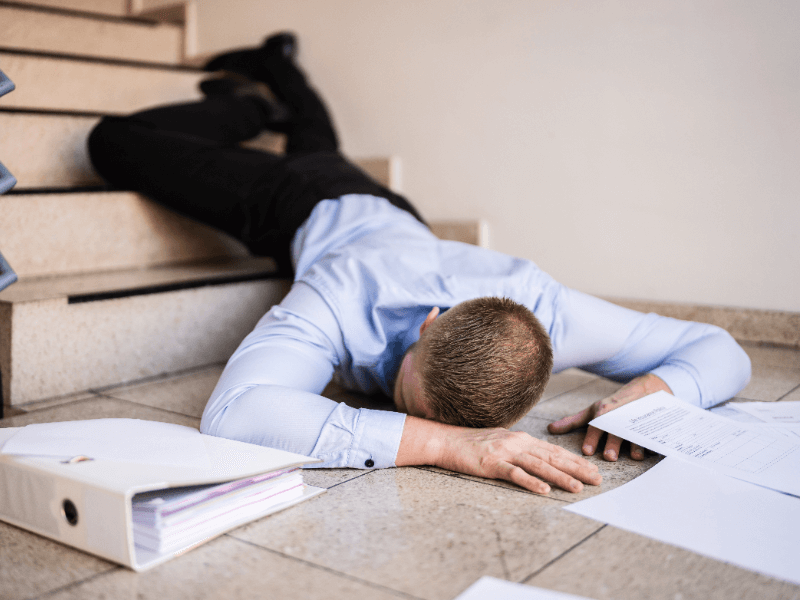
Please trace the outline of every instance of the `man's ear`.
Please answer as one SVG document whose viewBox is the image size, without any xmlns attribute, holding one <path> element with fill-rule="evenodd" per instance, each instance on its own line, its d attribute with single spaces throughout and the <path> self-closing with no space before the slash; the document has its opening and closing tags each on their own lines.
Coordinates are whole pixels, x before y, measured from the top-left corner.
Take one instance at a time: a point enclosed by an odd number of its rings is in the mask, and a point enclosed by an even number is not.
<svg viewBox="0 0 800 600">
<path fill-rule="evenodd" d="M 431 324 L 432 324 L 439 314 L 440 310 L 438 307 L 434 307 L 428 314 L 424 322 L 420 327 L 420 337 L 426 331 Z"/>
</svg>

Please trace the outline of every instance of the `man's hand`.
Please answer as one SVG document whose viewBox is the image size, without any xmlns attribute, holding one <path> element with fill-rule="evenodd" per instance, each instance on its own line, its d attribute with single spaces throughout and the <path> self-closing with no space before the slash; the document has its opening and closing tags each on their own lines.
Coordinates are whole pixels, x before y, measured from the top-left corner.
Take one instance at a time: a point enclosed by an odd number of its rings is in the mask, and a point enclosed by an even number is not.
<svg viewBox="0 0 800 600">
<path fill-rule="evenodd" d="M 546 480 L 565 490 L 576 493 L 584 489 L 581 482 L 598 485 L 603 481 L 596 466 L 582 458 L 560 447 L 537 439 L 523 432 L 512 432 L 502 428 L 480 429 L 458 427 L 409 416 L 406 422 L 395 465 L 429 464 L 458 472 L 487 478 L 507 480 L 538 494 L 547 494 L 551 487 L 542 480 Z"/>
<path fill-rule="evenodd" d="M 617 391 L 614 395 L 596 402 L 579 413 L 561 419 L 548 425 L 548 431 L 553 434 L 563 434 L 586 425 L 592 420 L 625 404 L 661 390 L 672 393 L 668 385 L 658 376 L 651 374 L 647 374 L 634 379 Z M 604 432 L 590 425 L 581 448 L 584 454 L 590 456 L 594 454 L 599 445 Z M 609 434 L 603 454 L 603 458 L 610 461 L 616 461 L 620 453 L 620 448 L 623 440 L 616 436 Z M 630 457 L 635 460 L 643 460 L 645 451 L 638 445 L 631 443 Z"/>
</svg>

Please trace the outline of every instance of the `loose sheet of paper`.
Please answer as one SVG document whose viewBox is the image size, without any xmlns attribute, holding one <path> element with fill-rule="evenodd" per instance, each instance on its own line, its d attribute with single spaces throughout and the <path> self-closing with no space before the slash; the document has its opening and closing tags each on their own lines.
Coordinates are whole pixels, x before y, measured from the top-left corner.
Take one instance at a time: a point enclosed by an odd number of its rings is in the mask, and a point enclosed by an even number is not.
<svg viewBox="0 0 800 600">
<path fill-rule="evenodd" d="M 495 600 L 499 599 L 508 600 L 590 600 L 583 597 L 506 581 L 492 577 L 483 576 L 454 600 Z"/>
<path fill-rule="evenodd" d="M 630 482 L 613 490 L 571 505 L 564 509 L 598 521 L 770 576 L 800 584 L 800 499 L 729 477 L 720 473 L 677 458 L 668 458 Z"/>
<path fill-rule="evenodd" d="M 741 403 L 732 402 L 727 404 L 711 408 L 709 411 L 713 413 L 738 422 L 755 423 L 763 424 L 764 421 L 746 412 L 739 410 L 736 405 Z"/>
<path fill-rule="evenodd" d="M 81 455 L 97 460 L 103 460 L 204 469 L 209 468 L 210 460 L 201 436 L 197 429 L 173 424 L 133 419 L 97 419 L 93 420 L 32 424 L 21 429 L 2 446 L 1 454 L 56 457 L 66 459 Z"/>
<path fill-rule="evenodd" d="M 605 414 L 593 420 L 591 425 L 666 456 L 677 456 L 704 466 L 716 469 L 727 475 L 777 490 L 800 496 L 800 439 L 793 435 L 782 435 L 761 425 L 735 422 L 684 402 L 665 392 L 657 392 Z"/>
<path fill-rule="evenodd" d="M 800 423 L 800 401 L 786 401 L 782 402 L 737 402 L 735 407 L 739 410 L 749 414 L 767 423 L 781 423 L 796 424 Z"/>
</svg>

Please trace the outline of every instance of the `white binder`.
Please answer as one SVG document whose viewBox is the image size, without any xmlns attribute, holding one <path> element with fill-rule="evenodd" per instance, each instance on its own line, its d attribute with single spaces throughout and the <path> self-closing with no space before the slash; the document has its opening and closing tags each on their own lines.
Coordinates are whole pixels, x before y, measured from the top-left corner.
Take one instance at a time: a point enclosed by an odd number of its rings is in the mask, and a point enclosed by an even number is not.
<svg viewBox="0 0 800 600">
<path fill-rule="evenodd" d="M 134 495 L 141 492 L 188 486 L 225 482 L 315 462 L 319 460 L 287 452 L 205 435 L 201 435 L 211 462 L 210 467 L 203 469 L 97 460 L 65 464 L 56 458 L 28 457 L 0 454 L 0 520 L 140 571 L 154 567 L 242 524 L 278 511 L 318 495 L 326 490 L 305 485 L 301 497 L 268 508 L 261 514 L 247 516 L 239 521 L 230 523 L 206 538 L 176 552 L 160 554 L 142 549 L 134 544 L 131 503 Z M 0 428 L 0 447 L 17 432 L 20 428 Z"/>
</svg>

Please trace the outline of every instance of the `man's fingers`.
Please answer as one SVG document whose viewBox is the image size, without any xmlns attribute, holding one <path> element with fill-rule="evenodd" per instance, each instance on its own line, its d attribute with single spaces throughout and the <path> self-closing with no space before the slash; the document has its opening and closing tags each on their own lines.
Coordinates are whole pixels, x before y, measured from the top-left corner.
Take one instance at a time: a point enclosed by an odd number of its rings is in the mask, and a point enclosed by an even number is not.
<svg viewBox="0 0 800 600">
<path fill-rule="evenodd" d="M 579 466 L 594 471 L 598 471 L 598 467 L 584 458 L 565 448 L 540 440 L 536 438 L 532 438 L 536 444 L 537 450 L 535 450 L 529 449 L 535 456 L 545 457 L 538 450 L 539 449 L 546 453 L 575 463 Z"/>
<path fill-rule="evenodd" d="M 564 454 L 560 453 L 549 453 L 545 450 L 536 448 L 529 451 L 532 456 L 545 462 L 557 470 L 572 477 L 584 483 L 595 485 L 599 485 L 602 481 L 602 477 L 598 472 L 598 467 L 594 464 L 590 463 L 585 459 L 574 454 L 568 451 Z M 555 483 L 564 489 L 571 491 L 575 491 L 570 487 L 563 487 L 561 479 L 553 479 L 546 475 L 544 471 L 540 472 L 534 472 L 535 474 Z M 573 457 L 579 460 L 572 460 Z"/>
<path fill-rule="evenodd" d="M 643 448 L 637 444 L 631 443 L 630 457 L 634 460 L 643 460 L 645 456 L 645 453 Z"/>
<path fill-rule="evenodd" d="M 533 455 L 523 455 L 518 458 L 519 464 L 526 471 L 550 482 L 567 491 L 575 493 L 582 491 L 583 487 L 582 483 L 565 472 L 555 467 L 538 457 Z"/>
<path fill-rule="evenodd" d="M 505 479 L 533 492 L 538 494 L 545 495 L 549 493 L 550 488 L 547 484 L 526 472 L 523 468 L 509 463 L 503 463 L 500 467 L 500 472 L 497 478 Z"/>
<path fill-rule="evenodd" d="M 590 425 L 589 427 L 583 443 L 582 448 L 583 455 L 592 456 L 595 452 L 599 445 L 600 440 L 604 432 Z"/>
<path fill-rule="evenodd" d="M 592 420 L 593 410 L 593 406 L 590 406 L 582 411 L 573 415 L 565 417 L 548 425 L 548 431 L 552 434 L 563 434 L 585 425 Z"/>
<path fill-rule="evenodd" d="M 621 446 L 623 439 L 609 433 L 603 455 L 603 459 L 610 461 L 616 461 L 619 456 Z"/>
</svg>

